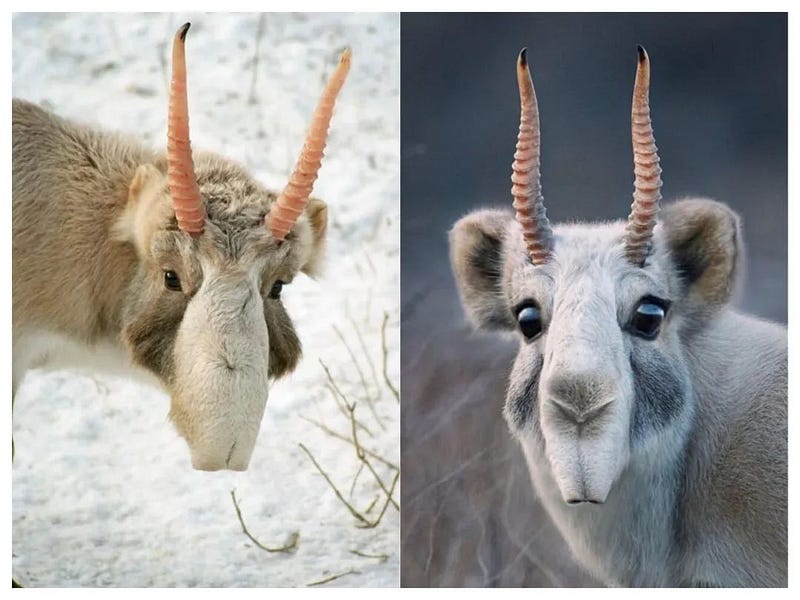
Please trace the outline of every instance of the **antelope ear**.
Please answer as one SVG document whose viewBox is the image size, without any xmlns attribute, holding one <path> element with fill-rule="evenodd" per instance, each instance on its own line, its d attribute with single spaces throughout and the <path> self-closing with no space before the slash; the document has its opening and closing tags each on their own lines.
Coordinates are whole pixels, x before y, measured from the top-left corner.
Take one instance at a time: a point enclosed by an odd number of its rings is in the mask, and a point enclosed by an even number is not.
<svg viewBox="0 0 800 600">
<path fill-rule="evenodd" d="M 132 242 L 137 249 L 139 255 L 143 257 L 149 255 L 150 241 L 153 233 L 164 226 L 173 217 L 172 208 L 169 197 L 166 191 L 166 175 L 151 163 L 138 166 L 128 187 L 128 202 L 120 217 L 113 226 L 111 234 L 114 240 Z"/>
<path fill-rule="evenodd" d="M 312 277 L 318 274 L 321 268 L 324 253 L 327 225 L 328 212 L 326 203 L 321 200 L 314 198 L 310 198 L 305 210 L 311 229 L 311 244 L 307 260 L 301 268 L 302 271 Z"/>
<path fill-rule="evenodd" d="M 505 236 L 513 217 L 506 212 L 494 210 L 481 210 L 473 212 L 456 222 L 449 234 L 451 263 L 462 302 L 468 317 L 475 327 L 490 330 L 505 330 L 514 329 L 515 325 L 502 290 L 502 285 Z"/>
<path fill-rule="evenodd" d="M 673 203 L 664 209 L 661 217 L 666 244 L 673 264 L 684 287 L 686 298 L 692 308 L 704 314 L 710 314 L 730 300 L 736 285 L 738 268 L 743 254 L 738 216 L 724 204 L 706 199 L 689 199 Z"/>
</svg>

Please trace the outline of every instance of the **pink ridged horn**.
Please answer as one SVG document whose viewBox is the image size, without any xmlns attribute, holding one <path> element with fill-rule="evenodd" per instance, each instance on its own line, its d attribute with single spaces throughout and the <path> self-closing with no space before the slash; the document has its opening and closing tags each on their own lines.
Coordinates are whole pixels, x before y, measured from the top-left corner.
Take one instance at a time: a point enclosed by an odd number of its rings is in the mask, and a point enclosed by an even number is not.
<svg viewBox="0 0 800 600">
<path fill-rule="evenodd" d="M 350 67 L 351 57 L 351 49 L 345 49 L 340 58 L 339 63 L 323 91 L 313 116 L 302 151 L 288 183 L 265 217 L 265 222 L 276 240 L 282 241 L 305 209 L 320 168 L 335 101 L 344 83 Z"/>
<path fill-rule="evenodd" d="M 642 266 L 651 250 L 652 239 L 661 197 L 660 191 L 662 184 L 660 177 L 661 171 L 650 118 L 649 95 L 650 67 L 649 58 L 644 48 L 638 46 L 638 60 L 632 105 L 632 140 L 635 175 L 633 199 L 625 237 L 625 249 L 628 260 L 636 266 Z"/>
<path fill-rule="evenodd" d="M 516 211 L 516 218 L 522 226 L 524 238 L 529 255 L 534 265 L 541 265 L 547 261 L 552 251 L 553 236 L 543 201 L 540 179 L 540 130 L 537 100 L 526 57 L 525 47 L 518 56 L 517 73 L 521 106 L 520 126 L 512 170 L 512 184 L 513 206 Z"/>
<path fill-rule="evenodd" d="M 179 229 L 195 237 L 202 234 L 206 217 L 204 204 L 199 191 L 193 164 L 189 133 L 188 102 L 186 84 L 185 39 L 191 23 L 186 23 L 176 32 L 173 43 L 172 64 L 172 77 L 169 104 L 168 127 L 168 185 Z"/>
</svg>

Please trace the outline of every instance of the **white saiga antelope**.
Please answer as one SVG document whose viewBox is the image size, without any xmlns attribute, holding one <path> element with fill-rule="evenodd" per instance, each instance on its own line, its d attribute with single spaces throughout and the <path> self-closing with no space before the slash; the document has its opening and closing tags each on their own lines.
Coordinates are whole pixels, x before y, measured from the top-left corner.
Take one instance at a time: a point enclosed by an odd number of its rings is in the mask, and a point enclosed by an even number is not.
<svg viewBox="0 0 800 600">
<path fill-rule="evenodd" d="M 632 136 L 635 171 L 634 198 L 628 222 L 550 226 L 542 199 L 539 170 L 540 144 L 538 108 L 524 49 L 517 63 L 522 118 L 512 174 L 515 217 L 497 210 L 477 210 L 458 221 L 450 234 L 451 258 L 463 305 L 477 328 L 516 332 L 520 346 L 508 383 L 504 414 L 525 455 L 534 487 L 577 560 L 609 585 L 642 586 L 787 586 L 787 339 L 784 327 L 739 313 L 728 305 L 743 255 L 738 217 L 726 206 L 706 199 L 682 199 L 659 211 L 661 172 L 650 119 L 648 54 L 640 47 L 632 110 Z"/>
<path fill-rule="evenodd" d="M 13 100 L 13 382 L 14 392 L 29 368 L 72 365 L 82 354 L 94 368 L 99 361 L 135 365 L 155 375 L 171 396 L 170 418 L 189 446 L 193 468 L 204 470 L 247 469 L 267 400 L 269 381 L 293 370 L 302 351 L 292 323 L 280 300 L 281 288 L 301 272 L 314 275 L 322 258 L 327 219 L 327 205 L 309 197 L 321 163 L 334 103 L 349 70 L 350 52 L 346 50 L 323 92 L 294 172 L 280 195 L 264 189 L 242 167 L 218 155 L 191 151 L 189 138 L 185 51 L 188 22 L 177 31 L 173 45 L 167 153 L 153 152 L 132 139 L 76 125 L 23 100 Z"/>
</svg>

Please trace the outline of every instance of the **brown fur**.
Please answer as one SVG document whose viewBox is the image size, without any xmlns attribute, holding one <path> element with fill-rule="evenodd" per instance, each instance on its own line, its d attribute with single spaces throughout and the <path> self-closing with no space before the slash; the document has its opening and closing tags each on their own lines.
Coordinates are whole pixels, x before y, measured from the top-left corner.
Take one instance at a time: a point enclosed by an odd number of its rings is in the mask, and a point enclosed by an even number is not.
<svg viewBox="0 0 800 600">
<path fill-rule="evenodd" d="M 242 167 L 214 154 L 194 153 L 198 182 L 208 213 L 207 233 L 196 242 L 178 230 L 166 187 L 166 159 L 125 136 L 100 132 L 62 119 L 26 101 L 14 100 L 12 111 L 13 187 L 13 326 L 15 338 L 26 331 L 43 330 L 56 332 L 90 345 L 100 341 L 124 342 L 133 361 L 155 373 L 168 387 L 173 377 L 172 348 L 186 305 L 203 280 L 197 253 L 234 274 L 238 260 L 256 255 L 267 256 L 262 288 L 265 320 L 270 334 L 270 375 L 276 378 L 293 370 L 300 356 L 300 344 L 290 319 L 279 300 L 268 297 L 272 284 L 279 279 L 289 283 L 299 270 L 314 274 L 320 265 L 328 212 L 323 201 L 313 200 L 286 240 L 278 246 L 262 222 L 276 196 L 254 181 Z M 184 293 L 177 293 L 164 288 L 164 269 L 174 270 L 179 274 Z"/>
</svg>

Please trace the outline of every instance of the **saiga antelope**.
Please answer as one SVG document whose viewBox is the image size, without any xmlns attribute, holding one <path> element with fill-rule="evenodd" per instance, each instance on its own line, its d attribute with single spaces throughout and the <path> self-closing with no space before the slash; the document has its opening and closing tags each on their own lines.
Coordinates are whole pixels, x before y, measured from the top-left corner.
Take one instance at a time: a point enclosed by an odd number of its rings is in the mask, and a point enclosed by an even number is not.
<svg viewBox="0 0 800 600">
<path fill-rule="evenodd" d="M 503 211 L 481 209 L 458 220 L 450 234 L 451 259 L 462 302 L 471 321 L 479 328 L 517 333 L 519 349 L 508 383 L 504 413 L 511 431 L 521 444 L 537 494 L 579 562 L 608 584 L 632 586 L 786 586 L 787 580 L 787 339 L 784 327 L 736 312 L 729 304 L 743 252 L 738 217 L 725 205 L 706 199 L 685 199 L 666 206 L 659 217 L 661 171 L 649 114 L 649 57 L 640 47 L 632 109 L 632 138 L 635 170 L 634 199 L 628 222 L 549 226 L 539 182 L 540 133 L 537 102 L 524 49 L 516 64 L 522 113 L 512 176 L 515 218 Z"/>
<path fill-rule="evenodd" d="M 327 205 L 309 197 L 320 166 L 334 103 L 349 70 L 351 53 L 347 49 L 321 95 L 300 157 L 286 187 L 279 195 L 265 189 L 240 166 L 218 155 L 190 150 L 185 55 L 186 24 L 179 29 L 173 40 L 167 153 L 152 152 L 133 139 L 76 125 L 23 100 L 13 100 L 13 382 L 14 392 L 29 368 L 71 365 L 87 353 L 90 369 L 102 361 L 119 367 L 130 363 L 154 374 L 171 396 L 170 418 L 189 446 L 194 469 L 247 469 L 267 400 L 269 380 L 293 371 L 302 348 L 280 298 L 281 289 L 300 272 L 313 275 L 321 263 L 327 220 Z"/>
</svg>

